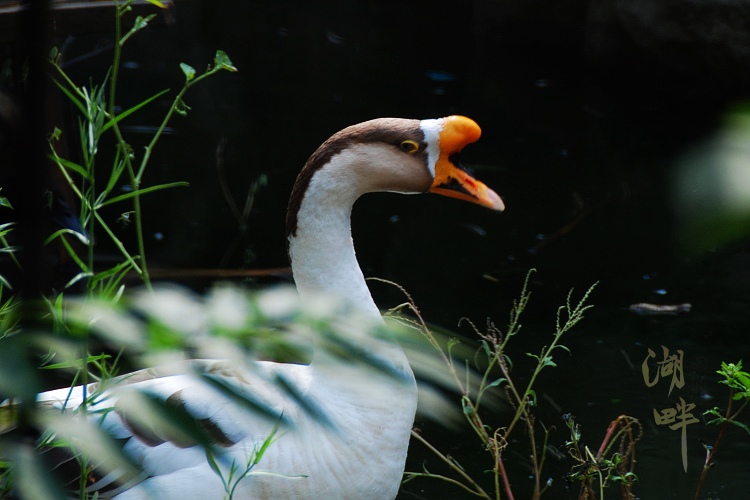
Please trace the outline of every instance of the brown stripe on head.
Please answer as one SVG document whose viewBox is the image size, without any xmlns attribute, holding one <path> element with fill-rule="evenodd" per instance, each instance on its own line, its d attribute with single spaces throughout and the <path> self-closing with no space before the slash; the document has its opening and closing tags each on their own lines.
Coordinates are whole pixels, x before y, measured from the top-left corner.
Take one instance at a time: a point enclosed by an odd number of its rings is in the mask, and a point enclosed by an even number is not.
<svg viewBox="0 0 750 500">
<path fill-rule="evenodd" d="M 310 157 L 297 177 L 288 205 L 286 221 L 286 237 L 296 236 L 298 213 L 305 193 L 314 174 L 321 168 L 330 161 L 332 157 L 354 144 L 373 143 L 387 144 L 392 145 L 396 148 L 405 140 L 411 140 L 423 146 L 424 135 L 420 128 L 420 120 L 415 120 L 395 118 L 380 118 L 353 125 L 338 132 L 323 143 Z"/>
</svg>

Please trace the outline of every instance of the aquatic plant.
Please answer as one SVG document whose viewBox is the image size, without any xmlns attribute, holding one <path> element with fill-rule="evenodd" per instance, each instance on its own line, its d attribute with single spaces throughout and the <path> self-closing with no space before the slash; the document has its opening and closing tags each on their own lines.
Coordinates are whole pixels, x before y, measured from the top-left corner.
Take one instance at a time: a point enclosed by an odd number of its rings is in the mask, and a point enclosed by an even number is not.
<svg viewBox="0 0 750 500">
<path fill-rule="evenodd" d="M 405 473 L 405 482 L 424 477 L 446 481 L 477 497 L 484 498 L 514 498 L 511 480 L 504 464 L 504 453 L 517 426 L 525 427 L 533 480 L 532 498 L 538 498 L 551 486 L 551 480 L 543 480 L 543 474 L 551 427 L 538 428 L 538 421 L 531 410 L 538 405 L 535 387 L 537 378 L 544 369 L 557 367 L 553 356 L 558 350 L 571 351 L 559 341 L 584 317 L 584 313 L 592 307 L 587 302 L 596 285 L 592 285 L 577 303 L 573 303 L 573 290 L 568 294 L 565 304 L 558 308 L 551 342 L 540 349 L 539 353 L 526 353 L 537 362 L 525 387 L 516 384 L 512 373 L 513 364 L 508 353 L 508 342 L 522 330 L 521 318 L 530 300 L 529 281 L 533 269 L 527 274 L 519 297 L 513 303 L 505 332 L 488 321 L 486 331 L 482 331 L 466 318 L 462 322 L 468 323 L 479 339 L 480 347 L 477 355 L 484 359 L 484 369 L 477 384 L 472 384 L 468 362 L 463 367 L 456 365 L 453 350 L 458 343 L 455 339 L 444 346 L 436 338 L 411 300 L 397 309 L 411 311 L 418 319 L 406 322 L 422 332 L 442 357 L 461 396 L 460 401 L 463 416 L 489 457 L 493 478 L 493 490 L 489 492 L 472 475 L 478 472 L 466 470 L 456 459 L 440 451 L 417 431 L 412 432 L 413 438 L 423 444 L 444 463 L 455 477 L 434 473 L 425 468 L 420 472 Z M 636 436 L 634 429 L 641 426 L 631 417 L 622 416 L 613 422 L 597 455 L 593 456 L 588 449 L 581 451 L 576 438 L 572 438 L 568 445 L 579 452 L 570 454 L 578 461 L 569 479 L 582 480 L 587 485 L 591 482 L 580 473 L 583 463 L 600 470 L 605 467 L 611 472 L 599 482 L 602 490 L 610 480 L 623 484 L 623 498 L 629 498 L 629 491 L 635 476 L 632 471 L 634 464 L 634 444 L 640 436 L 640 428 Z M 496 401 L 501 398 L 510 404 L 513 410 L 509 420 L 501 424 L 488 425 L 488 417 L 498 416 Z M 566 421 L 573 437 L 578 428 L 569 417 Z M 621 442 L 619 451 L 610 455 L 613 442 Z M 624 428 L 614 433 L 618 423 Z M 582 491 L 591 490 L 588 486 Z"/>
<path fill-rule="evenodd" d="M 56 127 L 48 136 L 49 158 L 59 170 L 79 205 L 77 217 L 52 233 L 45 241 L 45 245 L 59 243 L 79 271 L 65 283 L 64 290 L 83 283 L 87 297 L 114 302 L 121 300 L 125 289 L 124 277 L 134 270 L 148 289 L 152 287 L 146 260 L 140 196 L 178 186 L 188 186 L 185 181 L 144 187 L 143 178 L 153 151 L 175 113 L 185 116 L 190 109 L 184 100 L 187 91 L 201 81 L 221 71 L 237 72 L 227 54 L 218 49 L 212 63 L 201 73 L 183 62 L 179 66 L 185 78 L 182 88 L 177 92 L 141 156 L 127 141 L 120 126 L 124 120 L 168 93 L 168 88 L 120 112 L 116 106 L 118 79 L 123 47 L 129 39 L 148 26 L 155 15 L 137 16 L 131 28 L 123 34 L 123 19 L 132 9 L 133 0 L 114 0 L 114 38 L 112 64 L 100 84 L 77 85 L 64 69 L 58 49 L 53 47 L 50 53 L 53 82 L 78 112 L 78 139 L 82 161 L 77 162 L 59 155 L 57 145 L 64 131 Z M 23 323 L 18 300 L 8 294 L 12 284 L 0 276 L 0 370 L 0 393 L 9 398 L 0 412 L 0 427 L 4 452 L 0 460 L 0 496 L 11 489 L 10 472 L 14 466 L 24 471 L 17 486 L 32 497 L 59 498 L 63 490 L 50 483 L 29 481 L 23 478 L 47 476 L 34 448 L 26 446 L 17 436 L 42 430 L 49 422 L 41 420 L 34 403 L 34 395 L 42 390 L 43 384 L 33 360 L 38 360 L 41 369 L 72 371 L 71 386 L 96 382 L 103 388 L 118 372 L 124 347 L 108 349 L 107 353 L 91 354 L 96 338 L 90 338 L 88 329 L 74 328 L 70 321 L 67 292 L 63 291 L 43 302 L 28 301 L 23 308 Z M 102 212 L 103 207 L 130 202 L 133 206 L 124 210 L 120 219 L 134 219 L 138 251 L 133 252 L 117 237 Z M 95 266 L 95 242 L 100 243 L 102 238 L 108 238 L 119 251 L 121 259 L 109 268 L 100 269 Z M 86 498 L 85 481 L 91 464 L 86 453 L 78 453 L 74 456 L 80 467 L 79 497 Z M 0 251 L 9 256 L 15 265 L 21 267 L 6 236 L 13 228 L 13 222 L 0 226 Z M 39 442 L 40 450 L 50 444 L 74 449 L 73 442 L 87 442 L 92 445 L 98 441 L 73 439 L 66 441 L 45 433 Z M 105 137 L 115 145 L 113 158 L 103 160 L 100 145 Z M 78 413 L 85 414 L 96 393 L 85 396 Z M 130 187 L 124 194 L 114 195 L 115 189 L 124 183 Z M 52 207 L 56 202 L 53 192 L 47 192 L 47 203 Z M 0 197 L 0 207 L 12 208 L 8 198 Z M 148 0 L 154 7 L 165 8 L 164 4 L 157 0 Z M 59 425 L 64 427 L 70 422 L 58 420 Z M 109 163 L 109 168 L 102 170 L 102 163 Z M 81 429 L 75 426 L 74 435 Z"/>
<path fill-rule="evenodd" d="M 570 432 L 570 440 L 566 442 L 568 453 L 576 462 L 571 471 L 566 477 L 569 487 L 575 482 L 580 483 L 578 499 L 605 499 L 605 487 L 613 483 L 619 484 L 622 498 L 627 500 L 636 498 L 631 489 L 638 479 L 634 472 L 635 464 L 635 444 L 642 437 L 643 431 L 641 424 L 637 419 L 626 415 L 621 415 L 611 422 L 595 456 L 587 446 L 581 446 L 581 431 L 572 414 L 565 414 L 563 419 Z"/>
<path fill-rule="evenodd" d="M 116 1 L 115 36 L 112 65 L 101 85 L 77 86 L 60 65 L 60 54 L 55 47 L 50 53 L 50 61 L 55 73 L 54 83 L 79 112 L 79 138 L 83 160 L 81 164 L 62 157 L 56 152 L 56 144 L 63 132 L 57 128 L 49 135 L 50 158 L 59 168 L 69 187 L 80 203 L 79 228 L 63 227 L 48 237 L 45 243 L 59 240 L 80 271 L 65 284 L 67 288 L 80 281 L 85 281 L 87 292 L 107 297 L 116 297 L 123 292 L 122 280 L 129 271 L 136 271 L 147 288 L 151 286 L 144 245 L 141 196 L 174 187 L 187 186 L 186 181 L 143 187 L 143 178 L 153 151 L 175 113 L 185 116 L 190 109 L 183 99 L 190 88 L 207 78 L 221 71 L 237 72 L 228 56 L 221 50 L 217 51 L 213 61 L 201 75 L 185 62 L 179 65 L 185 77 L 184 85 L 175 96 L 140 158 L 124 137 L 120 125 L 122 121 L 169 92 L 164 90 L 120 112 L 115 111 L 119 70 L 123 46 L 134 35 L 146 27 L 155 14 L 144 17 L 138 16 L 130 30 L 122 34 L 123 16 L 130 11 L 133 0 Z M 106 206 L 132 201 L 132 210 L 125 210 L 120 219 L 134 219 L 138 253 L 130 252 L 116 235 L 99 211 Z M 104 270 L 96 270 L 94 266 L 94 242 L 102 232 L 114 243 L 123 260 Z M 106 132 L 114 134 L 115 152 L 104 183 L 98 177 L 96 165 L 100 161 L 99 144 Z M 86 256 L 81 258 L 66 237 L 73 237 L 86 248 Z M 123 181 L 123 174 L 127 174 L 128 192 L 114 196 L 112 191 Z M 164 8 L 160 1 L 149 0 L 152 4 Z M 104 189 L 98 191 L 98 186 L 104 184 Z"/>
<path fill-rule="evenodd" d="M 706 451 L 706 458 L 698 482 L 694 499 L 698 500 L 703 489 L 710 469 L 715 465 L 715 457 L 730 427 L 737 426 L 750 434 L 750 427 L 737 419 L 750 400 L 750 373 L 742 371 L 742 359 L 736 363 L 721 362 L 721 369 L 716 372 L 723 378 L 718 383 L 728 386 L 729 390 L 727 405 L 723 414 L 719 407 L 714 407 L 704 412 L 704 416 L 712 416 L 717 417 L 707 422 L 707 425 L 720 425 L 719 433 L 713 445 L 704 444 Z M 739 402 L 739 408 L 734 407 Z"/>
</svg>

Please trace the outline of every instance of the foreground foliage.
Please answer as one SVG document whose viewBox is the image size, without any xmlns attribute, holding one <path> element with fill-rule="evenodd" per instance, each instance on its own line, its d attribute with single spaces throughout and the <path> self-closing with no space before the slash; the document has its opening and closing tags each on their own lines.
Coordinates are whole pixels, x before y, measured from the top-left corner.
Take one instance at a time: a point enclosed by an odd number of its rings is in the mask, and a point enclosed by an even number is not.
<svg viewBox="0 0 750 500">
<path fill-rule="evenodd" d="M 456 366 L 452 352 L 455 342 L 443 347 L 434 337 L 413 303 L 405 305 L 416 313 L 418 320 L 411 324 L 423 332 L 443 358 L 461 395 L 461 408 L 466 421 L 488 455 L 488 463 L 493 475 L 493 490 L 489 492 L 473 477 L 472 473 L 448 455 L 441 452 L 419 433 L 414 432 L 413 437 L 429 448 L 447 465 L 456 478 L 427 471 L 407 473 L 406 481 L 424 477 L 446 481 L 477 497 L 484 498 L 514 498 L 512 483 L 504 463 L 504 454 L 517 427 L 522 425 L 528 444 L 528 453 L 533 479 L 532 498 L 538 498 L 552 485 L 552 479 L 544 479 L 544 466 L 552 428 L 539 423 L 532 410 L 538 403 L 535 386 L 538 377 L 543 370 L 556 367 L 555 354 L 560 350 L 571 352 L 561 341 L 563 336 L 584 318 L 584 313 L 592 307 L 587 302 L 596 285 L 591 285 L 578 302 L 573 302 L 573 290 L 568 294 L 565 304 L 558 308 L 551 341 L 536 353 L 526 353 L 537 362 L 524 388 L 514 381 L 512 360 L 508 353 L 509 341 L 522 330 L 521 317 L 529 302 L 531 294 L 528 287 L 531 270 L 525 280 L 519 298 L 514 301 L 505 332 L 489 321 L 485 332 L 481 331 L 467 319 L 481 345 L 478 355 L 484 358 L 483 373 L 477 386 L 470 383 L 468 366 Z M 573 417 L 569 415 L 564 419 L 572 437 L 567 444 L 569 454 L 577 462 L 567 480 L 581 484 L 580 498 L 596 498 L 595 489 L 601 499 L 605 487 L 614 482 L 621 484 L 623 498 L 632 498 L 632 486 L 637 478 L 633 471 L 635 464 L 635 444 L 641 434 L 640 424 L 633 417 L 621 416 L 613 421 L 597 454 L 579 445 L 580 430 Z M 486 401 L 496 400 L 503 396 L 513 409 L 506 422 L 496 423 L 498 414 Z"/>
</svg>

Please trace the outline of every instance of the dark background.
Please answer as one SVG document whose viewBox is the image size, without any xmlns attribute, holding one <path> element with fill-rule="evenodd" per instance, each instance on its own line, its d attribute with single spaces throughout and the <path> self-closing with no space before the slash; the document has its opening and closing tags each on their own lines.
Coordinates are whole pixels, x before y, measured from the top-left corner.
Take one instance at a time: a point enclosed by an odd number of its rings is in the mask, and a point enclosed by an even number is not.
<svg viewBox="0 0 750 500">
<path fill-rule="evenodd" d="M 175 116 L 153 156 L 144 185 L 183 180 L 191 185 L 143 198 L 149 262 L 155 274 L 177 269 L 177 280 L 199 289 L 213 281 L 211 272 L 199 279 L 178 275 L 185 269 L 259 269 L 285 267 L 284 212 L 294 178 L 311 152 L 332 133 L 350 124 L 380 116 L 429 118 L 463 113 L 480 123 L 484 137 L 462 154 L 463 163 L 504 198 L 507 208 L 502 215 L 436 196 L 369 195 L 357 203 L 353 217 L 354 240 L 365 275 L 395 280 L 409 290 L 427 321 L 455 330 L 460 317 L 503 325 L 529 267 L 538 269 L 531 282 L 532 300 L 522 334 L 510 349 L 519 383 L 527 380 L 532 360 L 524 355 L 550 342 L 555 312 L 571 287 L 579 294 L 598 280 L 588 318 L 563 340 L 573 355 L 557 351 L 558 368 L 547 369 L 537 383 L 540 422 L 557 428 L 549 443 L 562 450 L 567 437 L 560 415 L 571 412 L 579 418 L 585 442 L 595 451 L 610 421 L 624 412 L 639 418 L 645 429 L 638 448 L 639 498 L 685 498 L 693 493 L 705 454 L 699 440 L 712 443 L 718 430 L 699 424 L 688 427 L 689 473 L 682 472 L 679 432 L 655 425 L 651 409 L 674 406 L 679 396 L 696 404 L 695 415 L 726 402 L 726 391 L 715 374 L 721 361 L 736 362 L 748 354 L 750 317 L 750 238 L 750 114 L 743 111 L 750 88 L 750 2 L 613 0 L 404 2 L 388 1 L 224 1 L 177 1 L 167 21 L 138 34 L 125 46 L 118 101 L 124 109 L 167 87 L 174 92 L 123 123 L 128 141 L 140 152 L 183 80 L 180 61 L 201 70 L 222 48 L 240 72 L 219 74 L 191 90 L 186 99 L 192 109 L 186 118 Z M 66 69 L 79 85 L 101 81 L 111 61 L 112 32 L 49 34 L 52 43 L 62 48 Z M 739 498 L 750 489 L 750 436 L 738 428 L 731 430 L 704 490 L 717 498 Z M 649 347 L 661 357 L 661 346 L 684 351 L 686 386 L 667 398 L 668 381 L 648 390 L 639 371 Z M 427 436 L 474 471 L 492 468 L 472 437 L 419 422 Z M 221 192 L 216 166 L 216 148 L 223 141 L 227 185 L 241 206 L 252 182 L 265 175 L 249 220 L 240 228 Z M 47 119 L 64 130 L 75 158 L 76 116 L 59 95 L 51 99 Z M 435 481 L 418 480 L 403 487 L 402 498 L 460 498 L 460 491 Z M 692 305 L 691 313 L 674 316 L 636 316 L 627 307 L 639 302 Z M 547 473 L 554 480 L 550 498 L 573 498 L 562 477 L 574 463 L 568 458 L 549 458 Z M 506 455 L 521 498 L 529 474 L 522 445 Z M 438 468 L 436 460 L 417 443 L 412 444 L 408 469 Z M 394 290 L 375 283 L 372 294 L 383 308 L 403 302 Z M 282 272 L 271 279 L 245 278 L 252 287 L 291 278 Z M 133 225 L 118 228 L 118 236 L 133 247 Z M 116 254 L 103 243 L 96 253 L 103 263 Z"/>
</svg>

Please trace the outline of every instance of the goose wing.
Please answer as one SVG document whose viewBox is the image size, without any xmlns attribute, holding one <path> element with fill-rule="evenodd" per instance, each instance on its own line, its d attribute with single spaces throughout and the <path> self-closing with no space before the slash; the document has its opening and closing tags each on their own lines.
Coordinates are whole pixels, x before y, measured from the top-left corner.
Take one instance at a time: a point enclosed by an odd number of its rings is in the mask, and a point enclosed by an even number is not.
<svg viewBox="0 0 750 500">
<path fill-rule="evenodd" d="M 276 431 L 293 428 L 300 417 L 308 417 L 315 406 L 304 398 L 310 383 L 309 366 L 260 362 L 254 363 L 252 369 L 238 368 L 225 361 L 202 360 L 161 368 L 143 370 L 111 380 L 106 386 L 94 384 L 50 391 L 39 395 L 38 402 L 43 407 L 59 411 L 76 411 L 87 416 L 88 424 L 93 424 L 118 446 L 133 468 L 117 466 L 117 460 L 101 460 L 82 467 L 72 449 L 55 445 L 44 452 L 71 488 L 78 488 L 82 470 L 86 474 L 87 492 L 98 493 L 100 498 L 140 498 L 141 492 L 147 497 L 164 497 L 166 487 L 174 498 L 174 491 L 190 491 L 203 498 L 214 493 L 219 497 L 225 494 L 224 482 L 233 468 L 244 467 L 253 460 Z M 48 441 L 52 442 L 60 436 L 51 435 Z"/>
</svg>

